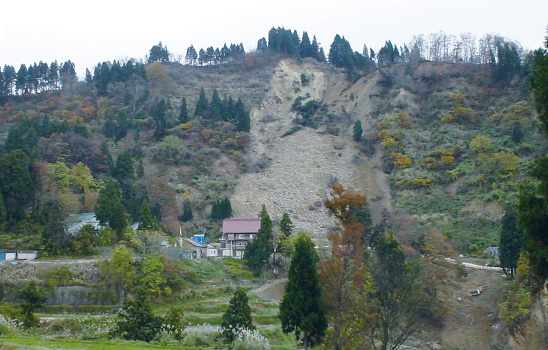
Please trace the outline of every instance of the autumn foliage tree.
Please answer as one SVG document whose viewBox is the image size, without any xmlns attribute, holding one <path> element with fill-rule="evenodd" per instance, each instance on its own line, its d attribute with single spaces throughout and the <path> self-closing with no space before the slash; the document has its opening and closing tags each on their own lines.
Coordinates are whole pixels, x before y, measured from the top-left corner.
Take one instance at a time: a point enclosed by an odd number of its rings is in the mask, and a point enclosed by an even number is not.
<svg viewBox="0 0 548 350">
<path fill-rule="evenodd" d="M 355 215 L 366 203 L 366 197 L 350 190 L 346 190 L 339 184 L 335 184 L 329 197 L 324 201 L 325 205 L 339 221 L 340 225 L 339 229 L 328 237 L 331 248 L 331 255 L 326 257 L 320 264 L 320 274 L 324 292 L 324 297 L 330 329 L 327 340 L 332 349 L 356 349 L 359 345 L 368 334 L 371 316 L 368 312 L 367 287 L 371 282 L 371 276 L 367 269 L 363 236 L 364 226 Z"/>
</svg>

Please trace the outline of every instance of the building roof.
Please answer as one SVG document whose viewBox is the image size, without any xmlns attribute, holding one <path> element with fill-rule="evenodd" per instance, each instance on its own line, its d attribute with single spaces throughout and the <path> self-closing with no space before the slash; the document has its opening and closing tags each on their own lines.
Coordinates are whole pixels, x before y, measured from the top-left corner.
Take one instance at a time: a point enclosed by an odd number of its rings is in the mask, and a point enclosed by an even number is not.
<svg viewBox="0 0 548 350">
<path fill-rule="evenodd" d="M 203 248 L 207 248 L 207 245 L 202 244 L 191 238 L 183 238 L 183 241 L 188 243 L 192 245 L 193 246 Z"/>
<path fill-rule="evenodd" d="M 241 219 L 235 218 L 237 219 L 225 219 L 223 222 L 223 233 L 255 233 L 255 234 L 259 231 L 260 227 L 260 219 Z"/>
</svg>

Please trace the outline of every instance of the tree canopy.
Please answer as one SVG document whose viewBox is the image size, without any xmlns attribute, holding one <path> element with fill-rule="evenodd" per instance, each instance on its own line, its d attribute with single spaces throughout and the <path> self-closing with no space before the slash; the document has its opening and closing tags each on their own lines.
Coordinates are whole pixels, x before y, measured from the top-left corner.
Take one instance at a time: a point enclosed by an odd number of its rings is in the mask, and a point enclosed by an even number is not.
<svg viewBox="0 0 548 350">
<path fill-rule="evenodd" d="M 324 309 L 322 302 L 322 296 L 317 269 L 318 257 L 315 250 L 314 245 L 309 235 L 301 232 L 295 242 L 295 247 L 288 274 L 288 280 L 280 307 L 280 312 L 279 316 L 282 323 L 282 329 L 284 333 L 295 332 L 296 339 L 302 341 L 306 348 L 320 344 L 325 334 L 327 327 L 327 322 Z"/>
</svg>

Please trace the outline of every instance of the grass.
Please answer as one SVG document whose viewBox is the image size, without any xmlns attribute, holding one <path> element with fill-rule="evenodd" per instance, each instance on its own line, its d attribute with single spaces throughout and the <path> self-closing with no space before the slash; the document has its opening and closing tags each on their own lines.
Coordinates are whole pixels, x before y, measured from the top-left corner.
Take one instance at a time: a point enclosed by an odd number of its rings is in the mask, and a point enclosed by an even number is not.
<svg viewBox="0 0 548 350">
<path fill-rule="evenodd" d="M 180 346 L 172 345 L 163 345 L 140 342 L 129 342 L 117 340 L 104 340 L 102 339 L 89 341 L 61 338 L 48 338 L 40 336 L 14 335 L 0 337 L 0 349 L 81 349 L 92 350 L 125 349 L 129 350 L 138 349 L 152 349 L 175 348 Z M 204 349 L 202 348 L 194 348 L 197 349 Z"/>
</svg>

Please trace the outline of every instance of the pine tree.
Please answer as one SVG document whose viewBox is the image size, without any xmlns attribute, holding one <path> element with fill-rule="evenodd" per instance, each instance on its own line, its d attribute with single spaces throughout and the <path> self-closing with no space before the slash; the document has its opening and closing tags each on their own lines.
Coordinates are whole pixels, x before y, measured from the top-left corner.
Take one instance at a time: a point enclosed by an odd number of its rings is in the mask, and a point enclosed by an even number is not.
<svg viewBox="0 0 548 350">
<path fill-rule="evenodd" d="M 169 52 L 166 45 L 164 47 L 160 41 L 158 44 L 153 46 L 150 50 L 149 54 L 148 61 L 149 64 L 155 62 L 168 62 L 169 60 Z"/>
<path fill-rule="evenodd" d="M 105 184 L 104 188 L 100 189 L 98 200 L 95 209 L 95 213 L 97 218 L 102 225 L 109 225 L 120 237 L 123 229 L 127 226 L 125 214 L 125 210 L 121 202 L 121 192 L 116 182 L 112 179 L 108 179 Z"/>
<path fill-rule="evenodd" d="M 179 123 L 183 124 L 184 123 L 188 122 L 190 120 L 189 117 L 187 107 L 187 102 L 185 97 L 183 97 L 181 101 L 181 104 L 179 114 Z"/>
<path fill-rule="evenodd" d="M 35 282 L 33 280 L 27 284 L 27 286 L 21 289 L 17 292 L 17 296 L 23 300 L 21 306 L 23 313 L 23 323 L 24 327 L 29 328 L 33 327 L 39 324 L 39 320 L 34 317 L 34 310 L 40 307 L 44 304 L 46 300 L 46 296 L 44 291 L 40 288 L 38 288 Z"/>
<path fill-rule="evenodd" d="M 136 169 L 136 174 L 138 179 L 140 179 L 144 177 L 145 173 L 144 167 L 143 160 L 142 158 L 139 158 Z"/>
<path fill-rule="evenodd" d="M 165 99 L 161 98 L 155 102 L 153 108 L 151 112 L 154 123 L 154 136 L 157 141 L 161 139 L 168 134 L 167 130 L 168 128 L 167 115 L 168 106 Z"/>
<path fill-rule="evenodd" d="M 517 266 L 520 252 L 523 247 L 523 235 L 517 226 L 517 213 L 511 209 L 507 209 L 503 215 L 500 234 L 499 253 L 500 262 L 506 273 L 511 276 L 514 276 Z"/>
<path fill-rule="evenodd" d="M 157 229 L 157 224 L 155 218 L 151 212 L 146 200 L 144 200 L 141 207 L 139 223 L 139 229 L 146 230 L 153 230 Z"/>
<path fill-rule="evenodd" d="M 135 177 L 133 162 L 130 151 L 126 150 L 118 156 L 114 170 L 113 175 L 118 181 L 123 181 L 127 179 L 134 179 Z"/>
<path fill-rule="evenodd" d="M 284 212 L 282 216 L 282 218 L 280 222 L 280 229 L 283 234 L 287 237 L 289 237 L 293 232 L 293 224 L 290 218 L 288 213 Z"/>
<path fill-rule="evenodd" d="M 109 150 L 108 143 L 104 140 L 101 145 L 100 152 L 103 158 L 103 161 L 106 166 L 110 172 L 114 172 L 114 163 L 111 154 Z"/>
<path fill-rule="evenodd" d="M 211 100 L 209 106 L 209 119 L 215 122 L 221 120 L 221 105 L 222 103 L 217 90 L 218 89 L 214 89 Z"/>
<path fill-rule="evenodd" d="M 519 204 L 519 222 L 524 231 L 525 248 L 537 287 L 543 286 L 548 274 L 548 237 L 547 233 L 548 227 L 548 157 L 543 157 L 536 161 L 531 175 L 538 181 L 538 185 L 532 185 L 522 191 Z M 545 49 L 539 49 L 534 52 L 529 81 L 533 91 L 539 120 L 545 134 L 548 134 L 548 35 L 545 42 Z"/>
<path fill-rule="evenodd" d="M 222 219 L 229 218 L 232 216 L 232 210 L 231 203 L 228 197 L 224 197 L 224 198 L 222 201 Z"/>
<path fill-rule="evenodd" d="M 291 262 L 288 274 L 288 281 L 280 307 L 279 317 L 282 323 L 282 329 L 284 333 L 295 332 L 296 339 L 302 341 L 305 347 L 321 344 L 327 328 L 327 321 L 321 299 L 322 297 L 317 268 L 318 257 L 311 239 L 307 234 L 301 232 L 298 237 L 295 243 L 295 250 Z"/>
<path fill-rule="evenodd" d="M 307 32 L 305 31 L 303 34 L 302 39 L 300 45 L 300 54 L 302 58 L 311 57 L 315 58 L 315 53 L 312 46 Z"/>
<path fill-rule="evenodd" d="M 257 51 L 259 52 L 263 52 L 267 50 L 268 49 L 268 45 L 266 40 L 263 36 L 263 38 L 259 39 L 257 45 Z"/>
<path fill-rule="evenodd" d="M 183 213 L 181 219 L 181 221 L 185 222 L 190 221 L 193 219 L 193 214 L 191 206 L 189 202 L 188 201 L 185 201 L 184 205 L 183 203 Z"/>
<path fill-rule="evenodd" d="M 201 88 L 199 98 L 196 104 L 195 110 L 194 113 L 194 118 L 206 118 L 207 116 L 208 111 L 209 107 L 209 103 L 205 94 L 204 88 Z"/>
<path fill-rule="evenodd" d="M 356 120 L 355 124 L 354 122 L 353 133 L 353 139 L 358 142 L 361 140 L 363 132 L 362 125 L 360 120 Z"/>
<path fill-rule="evenodd" d="M 3 233 L 5 227 L 6 221 L 6 208 L 4 204 L 4 202 L 1 191 L 0 192 L 0 233 Z"/>
<path fill-rule="evenodd" d="M 264 204 L 259 215 L 261 226 L 257 234 L 255 239 L 250 242 L 246 247 L 244 258 L 246 260 L 246 264 L 252 269 L 255 275 L 259 275 L 262 270 L 268 263 L 270 257 L 274 250 L 273 243 L 273 239 L 272 222 Z"/>
<path fill-rule="evenodd" d="M 236 126 L 238 131 L 242 131 L 249 132 L 250 130 L 251 125 L 250 115 L 248 111 L 246 111 L 245 107 L 241 99 L 239 98 L 234 107 L 234 112 L 236 120 Z"/>
<path fill-rule="evenodd" d="M 7 213 L 7 218 L 8 222 L 17 221 L 23 218 L 25 210 L 34 197 L 35 189 L 29 169 L 29 160 L 22 150 L 17 149 L 3 155 L 0 159 L 0 191 L 3 195 L 4 203 Z"/>
<path fill-rule="evenodd" d="M 186 63 L 189 65 L 196 65 L 197 61 L 198 55 L 193 45 L 191 45 L 187 50 L 185 58 Z"/>
<path fill-rule="evenodd" d="M 252 322 L 251 311 L 246 291 L 240 287 L 236 289 L 236 290 L 232 298 L 226 311 L 222 317 L 222 325 L 221 323 L 223 337 L 227 343 L 232 343 L 235 339 L 238 333 L 245 329 L 250 330 L 256 329 Z"/>
<path fill-rule="evenodd" d="M 153 340 L 160 331 L 162 322 L 161 318 L 154 316 L 150 302 L 145 297 L 142 291 L 135 300 L 127 300 L 119 311 L 117 317 L 114 329 L 112 330 L 113 335 L 119 336 L 127 340 L 139 340 L 149 342 Z"/>
</svg>

